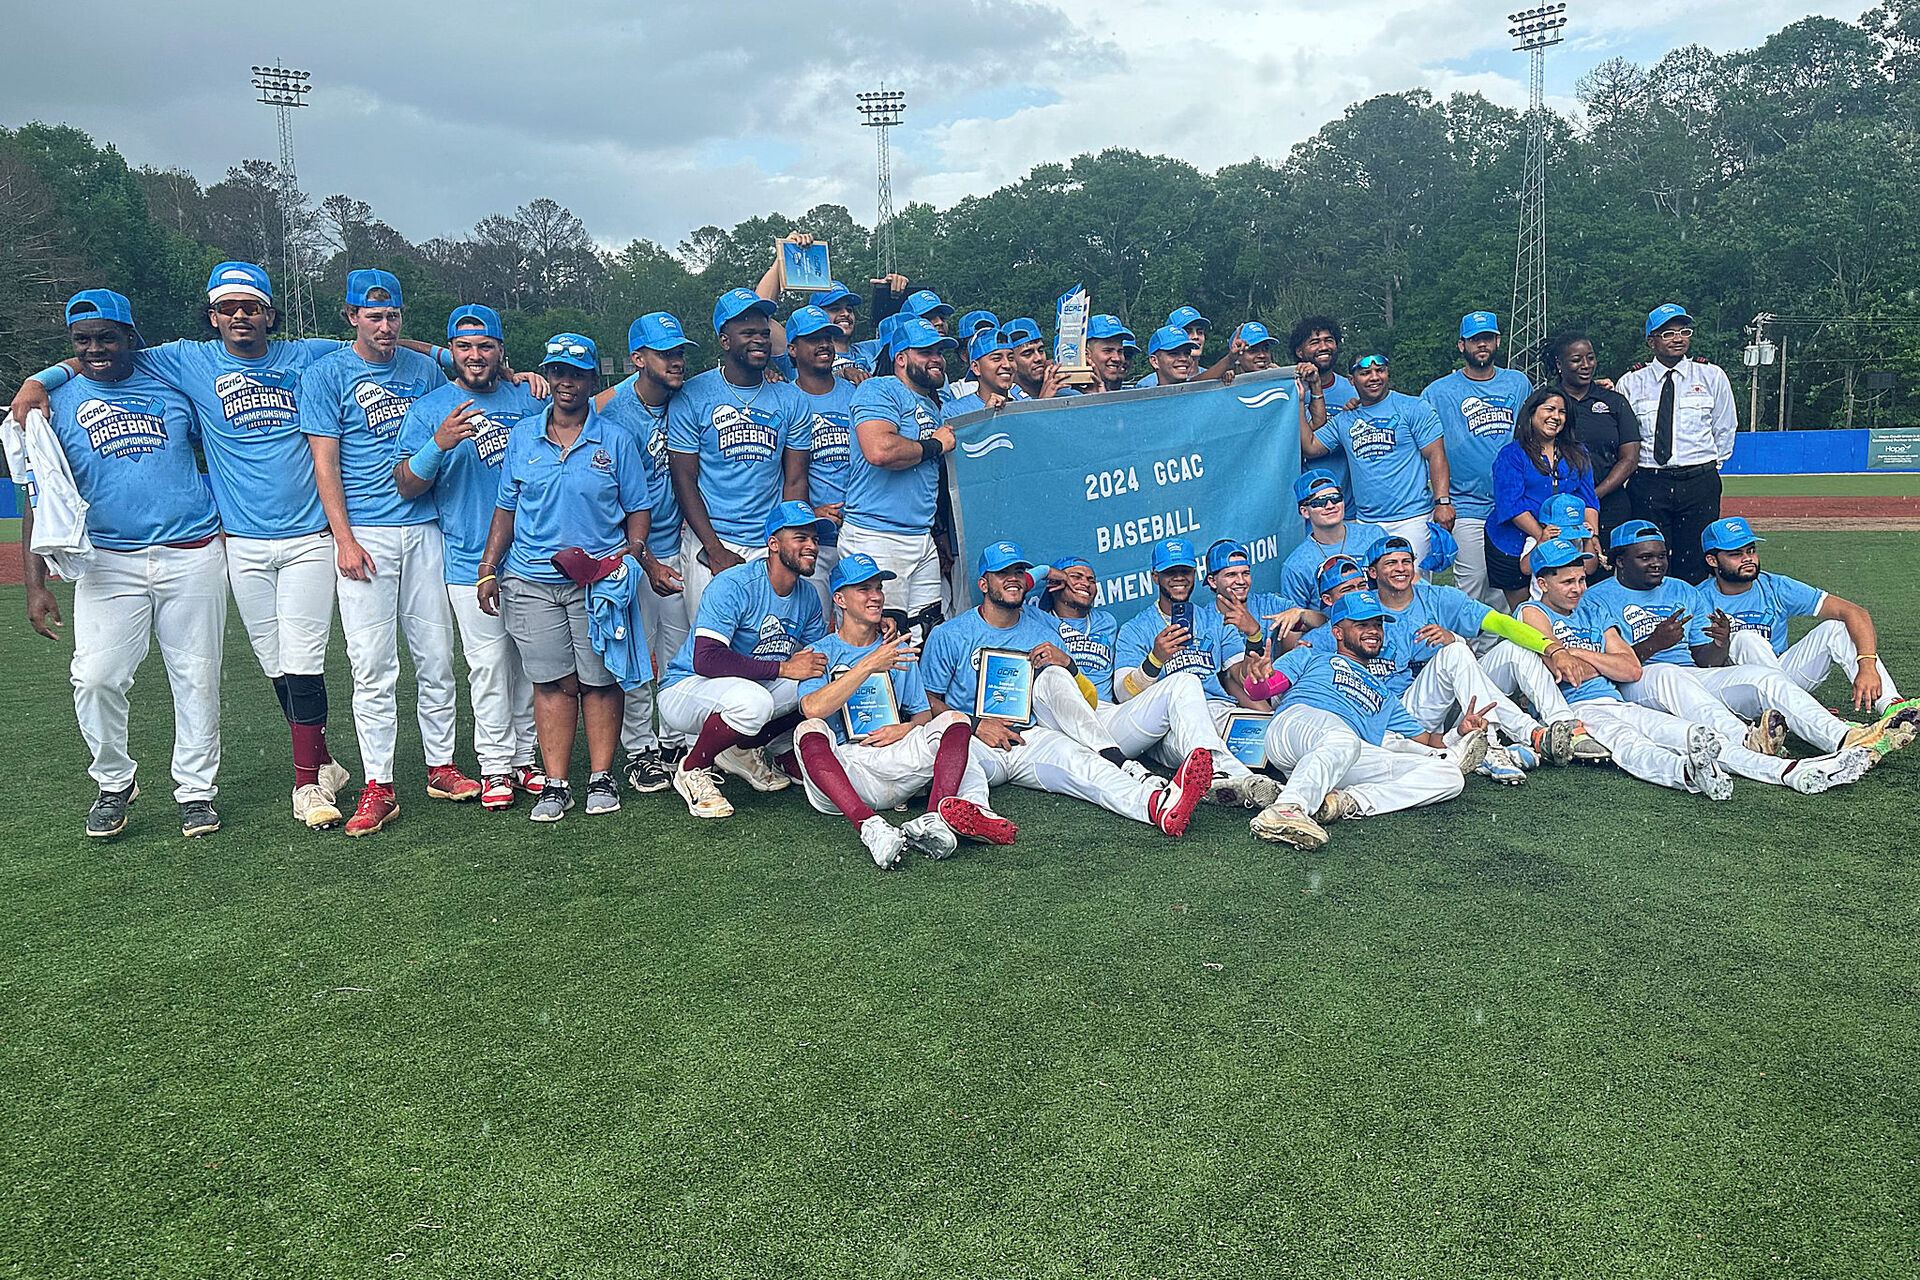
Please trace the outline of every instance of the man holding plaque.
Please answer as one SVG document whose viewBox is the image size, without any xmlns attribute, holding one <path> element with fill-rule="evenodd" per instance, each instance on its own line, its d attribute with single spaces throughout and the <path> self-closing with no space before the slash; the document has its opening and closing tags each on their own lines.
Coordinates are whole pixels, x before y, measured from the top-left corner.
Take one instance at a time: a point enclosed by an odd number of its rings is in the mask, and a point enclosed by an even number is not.
<svg viewBox="0 0 1920 1280">
<path fill-rule="evenodd" d="M 1184 833 L 1194 809 L 1212 781 L 1213 759 L 1205 749 L 1189 753 L 1169 785 L 1147 775 L 1136 778 L 1082 743 L 1104 735 L 1075 678 L 1074 662 L 1060 646 L 1060 632 L 1023 607 L 1032 564 L 1016 544 L 1002 540 L 984 547 L 977 562 L 982 605 L 936 627 L 928 640 L 920 669 L 934 713 L 957 710 L 975 717 L 975 737 L 989 748 L 988 784 L 1006 783 L 1082 799 L 1176 837 Z"/>
<path fill-rule="evenodd" d="M 952 854 L 961 835 L 997 844 L 1011 844 L 1018 829 L 988 807 L 987 748 L 974 739 L 968 718 L 955 710 L 933 717 L 916 662 L 917 652 L 903 637 L 881 641 L 880 624 L 885 605 L 885 582 L 896 577 L 862 554 L 842 558 L 830 579 L 840 626 L 816 645 L 828 667 L 800 685 L 800 713 L 806 717 L 794 734 L 801 776 L 809 801 L 818 812 L 843 815 L 855 826 L 876 864 L 885 870 L 898 867 L 903 846 L 938 860 Z M 874 811 L 900 805 L 922 790 L 928 794 L 926 811 L 897 829 Z"/>
</svg>

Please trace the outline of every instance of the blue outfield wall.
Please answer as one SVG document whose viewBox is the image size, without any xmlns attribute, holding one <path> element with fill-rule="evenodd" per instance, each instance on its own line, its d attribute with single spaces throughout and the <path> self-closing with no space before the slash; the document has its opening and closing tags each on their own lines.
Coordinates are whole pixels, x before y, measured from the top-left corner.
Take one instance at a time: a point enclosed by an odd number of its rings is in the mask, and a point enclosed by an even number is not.
<svg viewBox="0 0 1920 1280">
<path fill-rule="evenodd" d="M 1864 429 L 1738 432 L 1734 454 L 1722 473 L 1732 475 L 1813 474 L 1905 470 L 1920 470 L 1920 462 L 1908 461 L 1912 437 L 1920 434 L 1915 428 L 1894 428 L 1871 431 Z M 1873 449 L 1874 437 L 1879 436 L 1881 449 Z"/>
</svg>

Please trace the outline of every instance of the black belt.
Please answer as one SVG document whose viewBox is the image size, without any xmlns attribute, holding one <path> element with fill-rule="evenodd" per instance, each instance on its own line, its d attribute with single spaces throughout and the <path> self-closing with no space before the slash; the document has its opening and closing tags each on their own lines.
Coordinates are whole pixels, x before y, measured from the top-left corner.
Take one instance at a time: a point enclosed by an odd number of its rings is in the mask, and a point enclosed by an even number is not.
<svg viewBox="0 0 1920 1280">
<path fill-rule="evenodd" d="M 1669 466 L 1665 467 L 1645 466 L 1638 467 L 1636 474 L 1662 476 L 1675 479 L 1684 479 L 1717 471 L 1718 464 L 1713 462 L 1681 466 Z"/>
</svg>

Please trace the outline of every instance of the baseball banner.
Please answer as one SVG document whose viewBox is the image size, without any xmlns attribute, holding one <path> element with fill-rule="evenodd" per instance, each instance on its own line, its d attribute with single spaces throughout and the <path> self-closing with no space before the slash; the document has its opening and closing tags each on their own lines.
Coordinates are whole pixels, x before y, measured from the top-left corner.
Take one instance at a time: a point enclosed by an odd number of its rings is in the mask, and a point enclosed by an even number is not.
<svg viewBox="0 0 1920 1280">
<path fill-rule="evenodd" d="M 1299 472 L 1298 389 L 1291 367 L 1234 379 L 1047 400 L 1029 400 L 948 420 L 960 443 L 949 459 L 949 486 L 960 558 L 970 598 L 978 603 L 971 567 L 980 546 L 1009 537 L 1042 563 L 1075 553 L 1087 558 L 1100 578 L 1099 604 L 1123 621 L 1156 594 L 1149 568 L 1151 544 L 1164 537 L 1186 536 L 1201 553 L 1222 537 L 1246 543 L 1252 552 L 1254 591 L 1278 591 L 1282 561 L 1304 533 L 1290 490 Z"/>
</svg>

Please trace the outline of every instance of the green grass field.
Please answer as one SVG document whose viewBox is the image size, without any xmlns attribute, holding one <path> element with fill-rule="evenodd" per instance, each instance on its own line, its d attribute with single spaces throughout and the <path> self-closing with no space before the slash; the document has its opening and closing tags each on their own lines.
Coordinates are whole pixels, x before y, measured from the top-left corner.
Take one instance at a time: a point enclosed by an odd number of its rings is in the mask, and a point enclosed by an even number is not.
<svg viewBox="0 0 1920 1280">
<path fill-rule="evenodd" d="M 1723 478 L 1723 491 L 1731 496 L 1909 496 L 1920 494 L 1920 472 L 1869 472 L 1848 474 L 1769 476 L 1728 476 Z"/>
<path fill-rule="evenodd" d="M 0 828 L 6 846 L 0 1150 L 10 1208 L 0 1229 L 0 1275 L 107 1277 L 1091 1276 L 1864 1277 L 1920 1274 L 1915 845 L 1920 748 L 1847 790 L 1809 799 L 1748 783 L 1721 807 L 1594 770 L 1543 772 L 1516 793 L 1478 782 L 1444 808 L 1342 825 L 1314 856 L 1252 842 L 1242 813 L 1206 809 L 1178 843 L 1072 802 L 1009 790 L 997 802 L 1023 825 L 1019 844 L 879 873 L 844 824 L 814 815 L 796 795 L 742 798 L 734 821 L 695 827 L 671 793 L 538 831 L 523 816 L 426 802 L 413 724 L 402 724 L 402 821 L 365 842 L 295 829 L 287 813 L 285 732 L 236 624 L 229 628 L 221 834 L 197 843 L 180 838 L 164 773 L 169 713 L 157 658 L 135 688 L 135 738 L 148 786 L 128 838 L 99 846 L 78 834 L 89 791 L 60 649 L 28 633 L 9 587 L 0 740 L 14 785 Z M 1893 670 L 1920 680 L 1920 614 L 1909 585 L 1868 568 L 1904 562 L 1914 537 L 1790 534 L 1769 543 L 1768 562 L 1874 606 Z M 345 663 L 335 642 L 335 745 L 353 762 Z"/>
</svg>

